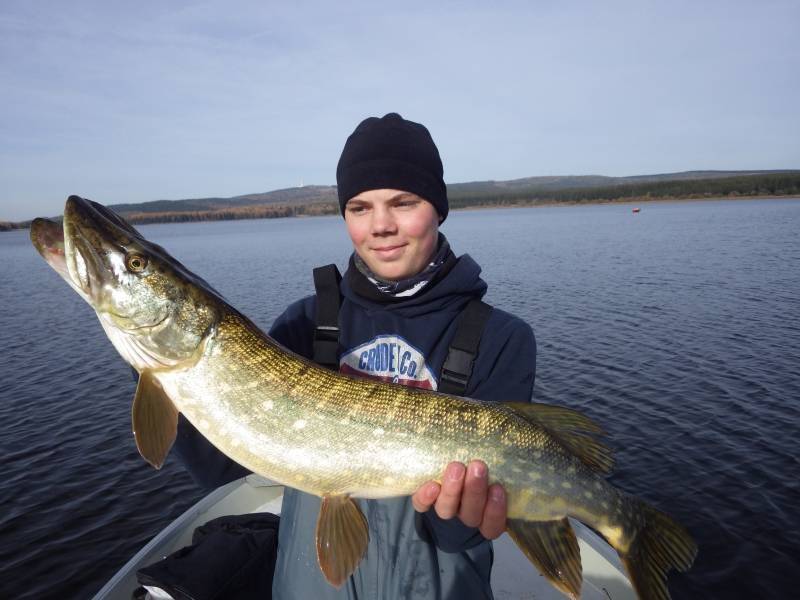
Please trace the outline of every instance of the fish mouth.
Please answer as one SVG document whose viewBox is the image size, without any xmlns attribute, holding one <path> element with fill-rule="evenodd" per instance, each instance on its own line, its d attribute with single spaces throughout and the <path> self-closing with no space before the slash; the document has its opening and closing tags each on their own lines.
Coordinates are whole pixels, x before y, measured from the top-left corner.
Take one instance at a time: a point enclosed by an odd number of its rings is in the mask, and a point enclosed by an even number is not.
<svg viewBox="0 0 800 600">
<path fill-rule="evenodd" d="M 91 303 L 88 295 L 82 286 L 73 279 L 68 267 L 63 222 L 42 218 L 36 218 L 31 222 L 30 235 L 31 241 L 38 252 L 51 267 L 85 300 Z"/>
<path fill-rule="evenodd" d="M 75 196 L 70 196 L 65 203 L 63 226 L 64 253 L 67 268 L 72 281 L 93 304 L 100 301 L 100 290 L 113 276 L 105 258 L 115 252 L 125 252 L 124 246 L 131 241 L 126 233 L 135 231 L 111 211 L 94 202 Z"/>
<path fill-rule="evenodd" d="M 103 283 L 101 260 L 97 252 L 83 236 L 81 227 L 73 226 L 69 236 L 65 236 L 66 262 L 69 273 L 75 285 L 79 287 L 85 296 L 94 300 L 99 300 L 98 292 Z"/>
<path fill-rule="evenodd" d="M 96 298 L 96 293 L 101 283 L 97 267 L 97 256 L 93 249 L 80 238 L 80 229 L 75 232 L 77 235 L 72 240 L 71 244 L 72 248 L 67 257 L 67 264 L 70 274 L 74 281 L 88 297 Z"/>
<path fill-rule="evenodd" d="M 36 249 L 46 262 L 59 272 L 66 268 L 64 245 L 64 233 L 62 223 L 53 220 L 42 218 L 37 218 L 32 221 L 30 231 L 30 237 L 33 244 Z"/>
</svg>

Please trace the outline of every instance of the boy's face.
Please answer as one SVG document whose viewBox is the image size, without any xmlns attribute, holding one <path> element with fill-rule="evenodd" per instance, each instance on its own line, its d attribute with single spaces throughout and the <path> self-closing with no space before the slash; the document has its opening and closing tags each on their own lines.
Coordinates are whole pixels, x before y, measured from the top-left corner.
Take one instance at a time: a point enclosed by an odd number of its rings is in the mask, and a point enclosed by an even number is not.
<svg viewBox="0 0 800 600">
<path fill-rule="evenodd" d="M 396 281 L 416 275 L 426 267 L 437 247 L 439 216 L 432 203 L 412 193 L 390 189 L 379 189 L 362 192 L 348 201 L 345 207 L 345 222 L 355 250 L 373 272 L 383 279 Z"/>
</svg>

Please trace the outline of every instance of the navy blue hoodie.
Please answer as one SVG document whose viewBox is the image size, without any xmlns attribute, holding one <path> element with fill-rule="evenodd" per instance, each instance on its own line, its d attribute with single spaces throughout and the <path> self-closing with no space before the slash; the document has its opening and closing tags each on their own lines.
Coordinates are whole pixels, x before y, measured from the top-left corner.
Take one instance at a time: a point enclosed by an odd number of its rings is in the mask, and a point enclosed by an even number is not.
<svg viewBox="0 0 800 600">
<path fill-rule="evenodd" d="M 383 500 L 358 500 L 369 523 L 370 541 L 366 556 L 348 582 L 338 591 L 325 581 L 317 565 L 314 532 L 320 501 L 317 497 L 287 488 L 282 509 L 278 558 L 273 589 L 275 599 L 431 598 L 486 599 L 492 597 L 489 582 L 492 559 L 491 543 L 456 518 L 444 521 L 432 510 L 417 518 L 408 497 Z M 488 286 L 480 277 L 480 268 L 467 254 L 459 258 L 443 278 L 408 299 L 381 301 L 378 294 L 368 298 L 354 290 L 367 280 L 351 265 L 341 285 L 343 300 L 339 316 L 340 338 L 340 371 L 436 390 L 440 371 L 456 328 L 456 317 L 471 299 L 483 297 Z M 465 396 L 491 401 L 530 401 L 535 373 L 536 345 L 530 325 L 495 307 L 488 319 Z M 217 486 L 248 473 L 210 445 L 185 419 L 181 418 L 175 450 L 197 482 L 207 487 Z M 272 326 L 269 335 L 297 354 L 312 358 L 316 299 L 313 295 L 291 304 Z"/>
</svg>

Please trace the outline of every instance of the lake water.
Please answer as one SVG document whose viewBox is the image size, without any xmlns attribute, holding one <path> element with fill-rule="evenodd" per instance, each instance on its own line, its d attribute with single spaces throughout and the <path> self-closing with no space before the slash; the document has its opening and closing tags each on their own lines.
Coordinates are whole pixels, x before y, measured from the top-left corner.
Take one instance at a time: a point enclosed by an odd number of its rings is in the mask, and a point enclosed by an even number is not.
<svg viewBox="0 0 800 600">
<path fill-rule="evenodd" d="M 453 212 L 442 229 L 457 254 L 468 252 L 483 266 L 490 303 L 519 315 L 534 327 L 539 351 L 534 399 L 575 407 L 605 426 L 618 460 L 612 482 L 673 515 L 691 531 L 701 549 L 691 573 L 670 578 L 674 598 L 782 598 L 796 595 L 800 552 L 798 443 L 800 423 L 800 199 L 783 200 L 643 204 L 640 215 L 623 205 Z M 130 406 L 135 386 L 129 370 L 105 336 L 93 312 L 37 255 L 24 232 L 0 233 L 0 457 L 0 598 L 91 597 L 126 560 L 164 526 L 202 496 L 174 458 L 156 472 L 138 456 L 130 430 Z M 345 265 L 350 246 L 339 217 L 142 226 L 140 230 L 221 291 L 231 303 L 265 329 L 290 301 L 312 292 L 311 267 L 330 261 Z"/>
</svg>

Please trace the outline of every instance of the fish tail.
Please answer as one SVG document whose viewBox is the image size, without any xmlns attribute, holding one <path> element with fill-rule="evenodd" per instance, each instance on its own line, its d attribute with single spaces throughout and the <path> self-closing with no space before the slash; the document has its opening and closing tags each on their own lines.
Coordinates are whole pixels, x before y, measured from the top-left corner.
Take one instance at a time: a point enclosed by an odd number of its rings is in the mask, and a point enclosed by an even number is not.
<svg viewBox="0 0 800 600">
<path fill-rule="evenodd" d="M 638 510 L 644 522 L 629 542 L 625 550 L 618 550 L 631 582 L 640 600 L 669 600 L 670 596 L 666 582 L 668 570 L 675 569 L 682 572 L 688 570 L 694 561 L 698 550 L 695 543 L 686 530 L 667 515 L 643 502 L 636 500 Z"/>
</svg>

